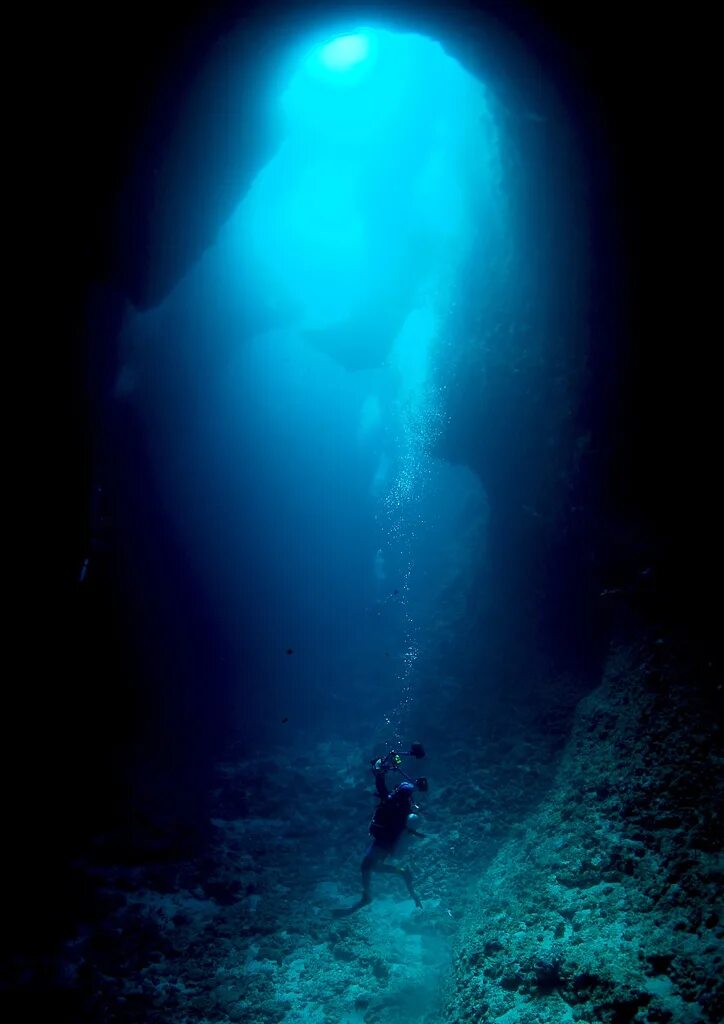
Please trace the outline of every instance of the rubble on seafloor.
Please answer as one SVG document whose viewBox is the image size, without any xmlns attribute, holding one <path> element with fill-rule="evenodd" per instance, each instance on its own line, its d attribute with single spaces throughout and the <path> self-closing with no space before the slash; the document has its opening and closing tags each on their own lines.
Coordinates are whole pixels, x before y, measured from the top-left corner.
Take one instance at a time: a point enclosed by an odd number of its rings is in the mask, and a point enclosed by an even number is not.
<svg viewBox="0 0 724 1024">
<path fill-rule="evenodd" d="M 360 897 L 360 862 L 375 801 L 367 751 L 350 743 L 325 743 L 246 758 L 230 757 L 218 765 L 207 841 L 186 855 L 164 851 L 162 841 L 136 845 L 134 856 L 114 855 L 113 846 L 81 866 L 94 894 L 94 908 L 54 964 L 41 967 L 56 987 L 75 993 L 75 1024 L 425 1024 L 716 1024 L 724 1018 L 722 979 L 721 736 L 706 688 L 694 686 L 662 646 L 613 648 L 601 685 L 580 702 L 565 746 L 506 711 L 490 719 L 484 735 L 451 736 L 444 750 L 428 749 L 429 793 L 421 799 L 423 839 L 408 837 L 399 857 L 410 863 L 424 908 L 417 910 L 397 877 L 373 877 L 374 902 L 350 917 L 335 920 L 333 911 Z M 15 964 L 19 989 L 41 986 L 38 965 Z"/>
</svg>

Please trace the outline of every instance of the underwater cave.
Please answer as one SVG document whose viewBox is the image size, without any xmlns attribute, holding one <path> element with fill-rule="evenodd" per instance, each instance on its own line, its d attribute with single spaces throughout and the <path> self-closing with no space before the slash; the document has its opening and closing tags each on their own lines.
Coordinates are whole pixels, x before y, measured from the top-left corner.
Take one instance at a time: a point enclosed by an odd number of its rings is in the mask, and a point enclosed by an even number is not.
<svg viewBox="0 0 724 1024">
<path fill-rule="evenodd" d="M 44 73 L 54 85 L 46 141 L 62 140 L 52 231 L 60 256 L 43 310 L 59 373 L 47 373 L 49 429 L 32 536 L 51 539 L 52 554 L 22 572 L 20 642 L 34 685 L 12 689 L 10 710 L 34 735 L 34 762 L 9 797 L 14 825 L 5 873 L 15 882 L 0 970 L 0 992 L 79 1024 L 302 1024 L 539 1023 L 715 1024 L 722 1019 L 721 649 L 715 590 L 722 562 L 714 459 L 716 375 L 706 373 L 706 332 L 693 330 L 689 263 L 679 255 L 670 287 L 672 252 L 691 252 L 676 217 L 660 212 L 692 172 L 682 153 L 660 160 L 666 113 L 648 91 L 663 76 L 667 47 L 650 47 L 648 18 L 616 7 L 609 18 L 547 2 L 368 6 L 188 2 L 170 11 L 124 8 L 62 23 Z M 690 363 L 661 341 L 674 331 L 693 346 Z M 7 744 L 9 771 L 23 754 L 20 733 Z"/>
</svg>

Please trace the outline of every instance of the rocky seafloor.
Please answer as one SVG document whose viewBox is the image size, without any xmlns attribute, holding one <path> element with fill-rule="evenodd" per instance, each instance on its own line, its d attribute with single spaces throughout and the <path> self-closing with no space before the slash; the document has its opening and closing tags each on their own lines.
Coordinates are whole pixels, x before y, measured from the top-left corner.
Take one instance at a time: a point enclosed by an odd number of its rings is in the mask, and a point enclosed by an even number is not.
<svg viewBox="0 0 724 1024">
<path fill-rule="evenodd" d="M 579 704 L 567 744 L 559 747 L 547 733 L 501 713 L 484 732 L 430 751 L 425 767 L 432 786 L 423 803 L 423 839 L 408 837 L 401 858 L 411 863 L 423 907 L 416 910 L 397 877 L 376 876 L 373 903 L 348 918 L 334 919 L 333 910 L 356 901 L 360 891 L 359 868 L 374 800 L 368 765 L 370 752 L 349 744 L 318 744 L 298 754 L 280 749 L 255 758 L 230 756 L 218 765 L 207 841 L 184 856 L 146 829 L 133 840 L 104 835 L 81 865 L 93 902 L 58 956 L 35 963 L 16 957 L 4 966 L 0 991 L 50 996 L 50 1019 L 105 1024 L 383 1024 L 583 1022 L 587 1024 L 716 1024 L 724 1018 L 721 822 L 722 755 L 714 686 L 693 686 L 664 643 L 612 649 L 602 684 Z"/>
<path fill-rule="evenodd" d="M 536 811 L 518 826 L 483 874 L 459 938 L 446 1019 L 452 1022 L 493 1021 L 503 1024 L 562 1024 L 574 1021 L 589 1024 L 715 1024 L 724 1020 L 722 804 L 722 738 L 715 712 L 721 685 L 694 686 L 661 639 L 652 645 L 613 651 L 601 686 L 581 702 L 551 790 Z"/>
</svg>

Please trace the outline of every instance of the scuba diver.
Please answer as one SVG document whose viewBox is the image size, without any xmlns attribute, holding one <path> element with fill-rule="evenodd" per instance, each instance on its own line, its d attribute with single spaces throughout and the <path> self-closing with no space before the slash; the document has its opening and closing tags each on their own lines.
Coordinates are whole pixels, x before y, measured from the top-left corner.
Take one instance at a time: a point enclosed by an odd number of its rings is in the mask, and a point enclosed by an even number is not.
<svg viewBox="0 0 724 1024">
<path fill-rule="evenodd" d="M 425 836 L 415 828 L 418 818 L 414 812 L 418 809 L 413 797 L 414 791 L 427 792 L 428 784 L 425 776 L 411 780 L 401 768 L 403 754 L 392 751 L 384 757 L 371 761 L 379 803 L 369 829 L 372 840 L 361 863 L 363 893 L 361 899 L 350 907 L 333 911 L 335 917 L 348 916 L 371 902 L 370 882 L 372 872 L 396 874 L 404 880 L 409 894 L 419 909 L 422 904 L 412 885 L 411 870 L 387 863 L 388 857 L 394 852 L 396 844 L 405 832 L 420 837 Z M 386 775 L 390 770 L 404 775 L 404 779 L 391 793 L 387 786 Z M 425 752 L 421 743 L 413 743 L 404 756 L 425 757 Z"/>
</svg>

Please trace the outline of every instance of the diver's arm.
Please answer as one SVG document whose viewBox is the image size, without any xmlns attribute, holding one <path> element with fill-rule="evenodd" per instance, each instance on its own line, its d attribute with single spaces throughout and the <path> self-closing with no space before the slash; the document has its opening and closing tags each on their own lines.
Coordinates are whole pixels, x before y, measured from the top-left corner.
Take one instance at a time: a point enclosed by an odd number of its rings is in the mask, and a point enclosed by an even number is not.
<svg viewBox="0 0 724 1024">
<path fill-rule="evenodd" d="M 386 770 L 381 759 L 379 759 L 374 766 L 375 782 L 377 793 L 381 800 L 386 801 L 389 796 L 389 791 L 386 782 Z"/>
</svg>

